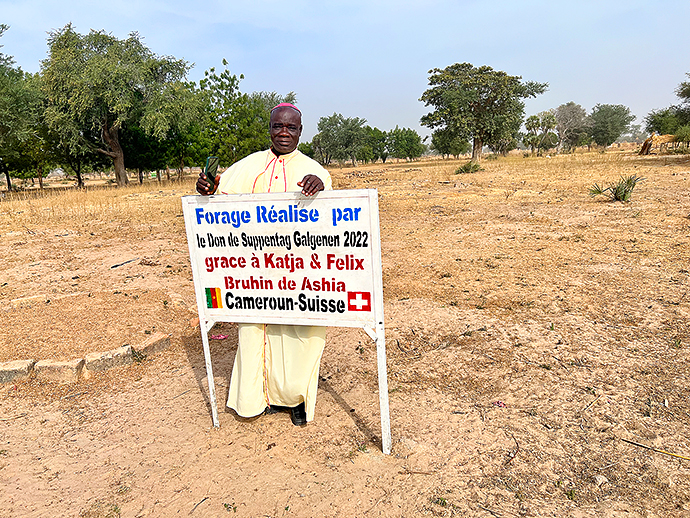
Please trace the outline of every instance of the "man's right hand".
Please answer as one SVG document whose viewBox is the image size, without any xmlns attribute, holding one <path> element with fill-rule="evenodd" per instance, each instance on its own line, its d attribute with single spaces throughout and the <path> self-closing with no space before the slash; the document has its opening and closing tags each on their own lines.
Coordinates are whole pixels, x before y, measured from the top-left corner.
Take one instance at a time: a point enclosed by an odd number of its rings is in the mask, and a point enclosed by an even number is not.
<svg viewBox="0 0 690 518">
<path fill-rule="evenodd" d="M 199 175 L 196 185 L 196 189 L 199 194 L 204 195 L 210 195 L 216 192 L 218 185 L 220 181 L 220 174 L 215 176 L 215 184 L 213 185 L 209 182 L 203 170 Z"/>
</svg>

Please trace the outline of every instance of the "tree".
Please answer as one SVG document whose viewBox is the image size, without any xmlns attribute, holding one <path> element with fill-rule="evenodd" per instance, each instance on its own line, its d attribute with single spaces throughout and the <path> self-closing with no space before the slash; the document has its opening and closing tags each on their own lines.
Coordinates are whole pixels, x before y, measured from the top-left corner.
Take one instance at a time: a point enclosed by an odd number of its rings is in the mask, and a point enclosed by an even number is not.
<svg viewBox="0 0 690 518">
<path fill-rule="evenodd" d="M 501 71 L 495 71 L 490 66 L 475 67 L 469 63 L 455 64 L 442 69 L 435 68 L 429 71 L 429 87 L 419 100 L 435 109 L 421 118 L 421 123 L 430 128 L 439 128 L 448 130 L 455 136 L 465 140 L 473 139 L 472 161 L 477 161 L 481 156 L 482 147 L 489 143 L 497 143 L 504 139 L 516 136 L 522 123 L 524 112 L 524 103 L 522 99 L 533 97 L 546 91 L 548 84 L 529 81 L 522 82 L 520 76 L 511 76 Z"/>
<path fill-rule="evenodd" d="M 678 143 L 682 143 L 686 149 L 690 146 L 690 125 L 686 125 L 679 128 L 678 129 L 675 134 L 675 141 Z"/>
<path fill-rule="evenodd" d="M 315 155 L 314 147 L 313 146 L 311 142 L 301 142 L 298 146 L 298 150 L 306 156 L 310 158 L 314 159 Z"/>
<path fill-rule="evenodd" d="M 367 131 L 364 126 L 367 120 L 356 117 L 347 118 L 335 112 L 332 116 L 320 117 L 317 127 L 319 132 L 312 141 L 316 157 L 323 165 L 327 165 L 334 159 L 342 160 L 351 159 L 354 167 L 356 163 L 357 156 L 361 149 L 367 143 Z"/>
<path fill-rule="evenodd" d="M 531 148 L 532 155 L 535 153 L 535 149 L 539 149 L 540 151 L 549 149 L 555 146 L 557 139 L 556 135 L 552 130 L 556 129 L 557 123 L 554 114 L 549 111 L 543 111 L 536 115 L 533 115 L 527 118 L 525 125 L 527 132 L 523 137 L 523 142 L 526 146 Z"/>
<path fill-rule="evenodd" d="M 438 129 L 432 133 L 431 142 L 431 147 L 444 157 L 444 158 L 451 155 L 458 159 L 460 154 L 467 154 L 471 149 L 469 142 L 453 134 L 453 132 L 447 129 Z"/>
<path fill-rule="evenodd" d="M 409 128 L 400 128 L 397 126 L 389 132 L 389 141 L 390 155 L 395 158 L 406 159 L 410 160 L 422 156 L 425 150 L 425 146 L 422 142 L 420 135 L 414 130 Z"/>
<path fill-rule="evenodd" d="M 337 159 L 339 154 L 338 129 L 342 119 L 342 115 L 334 113 L 332 116 L 322 117 L 319 120 L 317 126 L 318 132 L 311 141 L 314 149 L 316 159 L 323 165 L 329 165 L 333 159 Z"/>
<path fill-rule="evenodd" d="M 630 109 L 622 105 L 597 104 L 593 109 L 590 118 L 592 122 L 591 136 L 594 142 L 598 145 L 605 147 L 610 145 L 623 134 L 629 130 L 630 124 L 634 121 L 636 117 L 630 113 Z"/>
<path fill-rule="evenodd" d="M 31 166 L 31 161 L 27 159 L 28 148 L 35 144 L 35 132 L 40 120 L 41 103 L 40 92 L 36 86 L 35 76 L 23 72 L 20 67 L 15 68 L 13 58 L 0 53 L 0 172 L 5 174 L 8 190 L 12 190 L 11 175 L 25 176 L 24 171 Z M 8 28 L 8 25 L 0 24 L 0 38 Z"/>
<path fill-rule="evenodd" d="M 372 128 L 367 125 L 368 140 L 372 149 L 373 156 L 373 160 L 380 160 L 385 163 L 390 153 L 388 145 L 388 133 L 375 127 Z"/>
<path fill-rule="evenodd" d="M 203 139 L 208 142 L 209 148 L 208 153 L 219 157 L 222 166 L 228 166 L 254 152 L 268 148 L 271 144 L 269 133 L 270 109 L 282 102 L 295 103 L 296 95 L 293 91 L 283 96 L 273 92 L 254 92 L 250 94 L 241 93 L 239 85 L 244 76 L 232 74 L 227 68 L 228 62 L 223 58 L 222 63 L 225 69 L 217 74 L 215 67 L 205 71 L 205 76 L 199 83 L 207 117 L 203 122 Z"/>
<path fill-rule="evenodd" d="M 557 107 L 553 112 L 556 120 L 556 130 L 558 137 L 558 142 L 557 146 L 559 151 L 563 149 L 570 150 L 577 146 L 582 139 L 583 134 L 589 136 L 590 130 L 586 110 L 580 105 L 571 101 Z"/>
<path fill-rule="evenodd" d="M 49 33 L 49 57 L 42 62 L 43 85 L 48 101 L 46 119 L 50 127 L 60 134 L 63 144 L 73 152 L 83 152 L 84 146 L 112 159 L 118 185 L 127 184 L 124 152 L 120 143 L 120 132 L 126 124 L 136 125 L 149 134 L 161 139 L 166 136 L 188 98 L 188 87 L 182 81 L 190 67 L 184 60 L 157 56 L 146 47 L 137 33 L 131 33 L 127 39 L 120 40 L 102 31 L 91 31 L 86 35 L 79 35 L 69 23 L 62 29 Z M 98 139 L 86 138 L 95 133 Z"/>
<path fill-rule="evenodd" d="M 678 128 L 690 122 L 690 110 L 685 109 L 681 106 L 673 105 L 664 109 L 651 111 L 644 119 L 645 129 L 649 134 L 655 132 L 660 135 L 671 134 L 675 134 Z"/>
<path fill-rule="evenodd" d="M 162 142 L 148 134 L 139 125 L 128 125 L 123 127 L 121 142 L 125 157 L 125 166 L 129 169 L 135 169 L 138 171 L 139 183 L 143 183 L 143 171 L 159 170 L 164 168 L 168 165 L 171 153 L 168 151 L 169 142 Z"/>
<path fill-rule="evenodd" d="M 367 120 L 358 117 L 348 118 L 343 117 L 339 129 L 339 141 L 341 148 L 342 156 L 351 159 L 353 166 L 356 166 L 356 157 L 362 147 L 366 144 L 367 134 L 364 125 Z"/>
<path fill-rule="evenodd" d="M 647 132 L 651 133 L 655 132 L 659 134 L 673 134 L 677 136 L 677 132 L 685 126 L 690 125 L 690 81 L 686 81 L 680 83 L 675 92 L 682 102 L 678 105 L 672 105 L 668 108 L 652 111 L 644 118 L 645 128 Z M 686 74 L 690 79 L 690 73 Z"/>
<path fill-rule="evenodd" d="M 685 81 L 680 83 L 675 93 L 681 99 L 682 103 L 690 105 L 690 81 Z M 690 80 L 690 73 L 686 73 L 686 75 Z"/>
</svg>

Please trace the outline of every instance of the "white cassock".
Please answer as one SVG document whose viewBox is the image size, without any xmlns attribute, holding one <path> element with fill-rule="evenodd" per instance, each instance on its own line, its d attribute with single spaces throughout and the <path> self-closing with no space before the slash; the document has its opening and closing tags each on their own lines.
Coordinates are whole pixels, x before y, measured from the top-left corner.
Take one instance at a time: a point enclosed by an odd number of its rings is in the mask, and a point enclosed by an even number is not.
<svg viewBox="0 0 690 518">
<path fill-rule="evenodd" d="M 307 421 L 312 421 L 314 416 L 320 362 L 325 344 L 326 326 L 301 326 L 270 324 L 239 324 L 239 344 L 232 373 L 227 405 L 243 417 L 252 417 L 260 414 L 270 405 L 293 407 L 305 402 Z M 235 163 L 221 175 L 217 194 L 235 194 L 302 191 L 297 184 L 308 174 L 317 175 L 323 182 L 326 190 L 330 190 L 332 185 L 330 174 L 320 165 L 297 150 L 287 155 L 277 156 L 270 150 L 255 153 Z"/>
</svg>

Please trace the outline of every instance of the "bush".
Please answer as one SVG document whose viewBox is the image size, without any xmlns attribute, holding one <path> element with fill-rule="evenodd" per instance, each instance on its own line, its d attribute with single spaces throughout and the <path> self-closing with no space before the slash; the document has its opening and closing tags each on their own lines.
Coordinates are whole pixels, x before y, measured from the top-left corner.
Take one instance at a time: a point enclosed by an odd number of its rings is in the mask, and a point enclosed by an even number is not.
<svg viewBox="0 0 690 518">
<path fill-rule="evenodd" d="M 617 183 L 612 183 L 608 186 L 604 188 L 595 183 L 590 189 L 589 194 L 593 197 L 599 195 L 603 195 L 607 197 L 612 201 L 617 201 L 628 202 L 636 184 L 645 179 L 636 175 L 632 175 L 628 177 L 621 177 Z"/>
<path fill-rule="evenodd" d="M 455 170 L 455 174 L 475 173 L 484 169 L 476 162 L 471 161 L 460 166 Z"/>
</svg>

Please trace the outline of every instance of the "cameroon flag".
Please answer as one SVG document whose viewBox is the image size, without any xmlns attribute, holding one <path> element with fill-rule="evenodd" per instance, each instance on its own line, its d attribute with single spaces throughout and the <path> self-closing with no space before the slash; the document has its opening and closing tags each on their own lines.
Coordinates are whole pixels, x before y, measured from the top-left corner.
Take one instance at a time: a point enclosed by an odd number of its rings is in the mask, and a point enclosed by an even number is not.
<svg viewBox="0 0 690 518">
<path fill-rule="evenodd" d="M 214 308 L 212 309 L 221 308 L 222 310 L 222 304 L 221 293 L 220 288 L 206 288 L 207 308 Z"/>
</svg>

